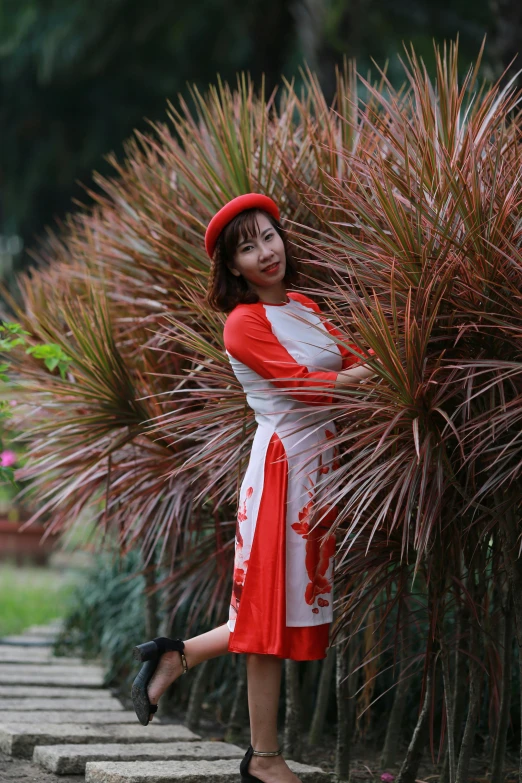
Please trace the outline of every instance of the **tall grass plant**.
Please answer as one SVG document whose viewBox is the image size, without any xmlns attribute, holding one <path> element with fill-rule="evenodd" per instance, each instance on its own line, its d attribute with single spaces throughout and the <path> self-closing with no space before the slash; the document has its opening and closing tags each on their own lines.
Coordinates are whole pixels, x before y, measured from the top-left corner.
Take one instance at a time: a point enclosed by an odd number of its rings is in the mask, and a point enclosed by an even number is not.
<svg viewBox="0 0 522 783">
<path fill-rule="evenodd" d="M 336 99 L 328 106 L 314 74 L 308 72 L 299 96 L 289 82 L 268 98 L 241 74 L 235 90 L 220 80 L 203 95 L 194 89 L 195 114 L 182 101 L 169 107 L 167 121 L 130 140 L 112 179 L 97 177 L 96 209 L 81 212 L 39 252 L 40 269 L 20 280 L 23 302 L 16 315 L 33 340 L 50 340 L 73 359 L 64 378 L 14 349 L 13 358 L 25 396 L 36 412 L 24 434 L 29 460 L 21 472 L 41 502 L 34 519 L 48 515 L 50 528 L 64 533 L 78 524 L 80 512 L 90 508 L 103 540 L 115 538 L 122 558 L 140 551 L 144 575 L 159 561 L 161 573 L 154 585 L 165 603 L 167 628 L 184 619 L 184 634 L 226 619 L 231 587 L 237 492 L 256 425 L 225 355 L 222 336 L 224 316 L 203 306 L 208 268 L 202 237 L 210 216 L 230 197 L 259 189 L 277 200 L 303 270 L 301 290 L 315 297 L 325 312 L 368 358 L 377 378 L 341 391 L 330 411 L 338 426 L 339 469 L 322 474 L 315 511 L 335 503 L 340 511 L 329 532 L 337 535 L 334 646 L 350 660 L 350 692 L 356 704 L 354 730 L 348 711 L 338 710 L 337 735 L 355 734 L 370 740 L 396 680 L 413 680 L 418 710 L 410 720 L 399 783 L 415 780 L 428 735 L 433 759 L 443 762 L 444 783 L 466 783 L 479 730 L 503 748 L 510 722 L 499 721 L 501 682 L 512 682 L 511 661 L 499 640 L 510 622 L 522 649 L 522 563 L 519 548 L 522 513 L 522 348 L 522 265 L 521 94 L 512 81 L 479 82 L 483 48 L 463 79 L 458 79 L 458 43 L 435 49 L 437 69 L 433 80 L 411 46 L 402 61 L 404 83 L 397 89 L 382 70 L 376 78 L 359 75 L 353 65 L 338 69 Z M 331 685 L 339 701 L 346 697 L 342 660 Z"/>
</svg>

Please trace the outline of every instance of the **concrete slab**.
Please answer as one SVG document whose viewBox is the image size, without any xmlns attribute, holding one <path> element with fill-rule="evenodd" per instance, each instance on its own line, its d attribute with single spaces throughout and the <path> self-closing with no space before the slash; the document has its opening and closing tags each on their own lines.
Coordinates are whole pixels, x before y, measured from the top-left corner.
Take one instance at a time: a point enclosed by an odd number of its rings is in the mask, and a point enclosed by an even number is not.
<svg viewBox="0 0 522 783">
<path fill-rule="evenodd" d="M 54 642 L 58 635 L 58 632 L 54 629 L 50 629 L 42 630 L 44 629 L 35 628 L 35 630 L 31 631 L 28 629 L 19 634 L 14 634 L 9 636 L 8 638 L 17 637 L 24 639 L 30 638 L 31 639 L 40 639 L 44 641 L 50 641 Z"/>
<path fill-rule="evenodd" d="M 101 761 L 132 761 L 181 760 L 207 760 L 229 758 L 240 759 L 244 756 L 245 750 L 229 743 L 206 741 L 182 742 L 184 741 L 168 743 L 147 743 L 136 745 L 107 744 L 101 745 L 61 745 L 35 747 L 33 761 L 45 769 L 58 775 L 77 774 L 85 774 L 86 762 Z"/>
<path fill-rule="evenodd" d="M 34 686 L 38 685 L 50 687 L 52 686 L 63 687 L 96 688 L 102 688 L 104 684 L 102 676 L 95 674 L 69 674 L 58 672 L 52 669 L 47 673 L 41 671 L 29 672 L 25 669 L 25 674 L 15 673 L 0 673 L 0 686 L 16 686 L 29 685 Z"/>
<path fill-rule="evenodd" d="M 54 645 L 55 636 L 51 637 L 43 637 L 40 635 L 28 635 L 30 634 L 23 635 L 13 635 L 0 638 L 0 643 L 3 643 L 13 645 L 17 645 L 32 644 L 44 647 Z"/>
<path fill-rule="evenodd" d="M 67 698 L 84 699 L 109 700 L 116 698 L 110 690 L 98 688 L 85 688 L 42 686 L 35 685 L 23 686 L 14 685 L 8 686 L 4 685 L 0 685 L 0 698 L 44 698 L 53 700 Z"/>
<path fill-rule="evenodd" d="M 0 660 L 0 669 L 17 666 L 21 670 L 27 671 L 31 673 L 38 670 L 47 671 L 50 669 L 59 671 L 63 670 L 69 675 L 73 673 L 95 672 L 98 673 L 103 673 L 103 668 L 99 662 L 84 661 L 78 658 L 66 660 L 50 655 L 46 658 L 33 658 L 31 661 L 31 656 L 14 661 Z"/>
<path fill-rule="evenodd" d="M 85 664 L 80 657 L 53 656 L 51 648 L 40 647 L 0 646 L 0 664 L 17 664 L 21 665 L 28 664 L 46 664 L 51 663 L 66 666 L 81 666 Z"/>
<path fill-rule="evenodd" d="M 0 662 L 0 677 L 5 674 L 15 675 L 18 674 L 44 674 L 51 673 L 54 675 L 63 674 L 69 677 L 76 675 L 80 676 L 87 675 L 103 675 L 103 670 L 100 665 L 84 663 L 79 665 L 74 666 L 57 663 L 43 663 L 27 664 L 23 663 L 9 664 Z"/>
<path fill-rule="evenodd" d="M 239 776 L 239 760 L 220 759 L 212 761 L 167 761 L 145 762 L 88 762 L 86 766 L 85 783 L 182 783 L 202 783 L 236 783 Z M 306 765 L 289 760 L 287 765 L 305 783 L 325 783 L 333 780 L 333 774 L 325 772 L 319 768 Z"/>
<path fill-rule="evenodd" d="M 15 711 L 19 712 L 26 711 L 64 711 L 73 712 L 78 711 L 82 712 L 89 711 L 122 711 L 124 708 L 120 701 L 115 697 L 109 698 L 105 697 L 99 700 L 93 698 L 88 700 L 71 698 L 55 699 L 15 698 L 11 699 L 0 698 L 0 712 Z"/>
<path fill-rule="evenodd" d="M 23 635 L 45 635 L 54 635 L 54 636 L 62 630 L 64 623 L 60 620 L 43 625 L 34 625 L 27 628 L 22 631 Z"/>
<path fill-rule="evenodd" d="M 85 725 L 91 724 L 93 725 L 116 724 L 138 724 L 138 718 L 133 710 L 109 711 L 102 710 L 101 712 L 91 711 L 68 712 L 66 711 L 36 711 L 32 712 L 14 711 L 5 713 L 6 717 L 11 722 L 19 724 L 67 724 L 71 723 Z M 154 722 L 158 719 L 154 717 Z"/>
<path fill-rule="evenodd" d="M 157 725 L 150 724 L 146 728 L 138 723 L 134 725 L 119 724 L 99 726 L 64 724 L 48 725 L 15 723 L 7 722 L 0 725 L 0 750 L 9 755 L 24 758 L 32 758 L 35 747 L 41 745 L 74 744 L 121 744 L 202 740 L 199 736 L 181 724 Z"/>
</svg>

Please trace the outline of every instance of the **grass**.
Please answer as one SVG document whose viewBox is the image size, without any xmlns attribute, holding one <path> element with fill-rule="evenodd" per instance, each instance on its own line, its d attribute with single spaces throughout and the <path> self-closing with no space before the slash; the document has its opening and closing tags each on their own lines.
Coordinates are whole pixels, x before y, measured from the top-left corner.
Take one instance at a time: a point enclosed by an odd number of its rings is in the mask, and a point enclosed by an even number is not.
<svg viewBox="0 0 522 783">
<path fill-rule="evenodd" d="M 46 567 L 16 567 L 10 564 L 0 563 L 0 637 L 11 634 L 17 634 L 29 626 L 36 624 L 44 624 L 65 614 L 69 606 L 68 602 L 77 577 L 73 570 L 60 571 Z"/>
</svg>

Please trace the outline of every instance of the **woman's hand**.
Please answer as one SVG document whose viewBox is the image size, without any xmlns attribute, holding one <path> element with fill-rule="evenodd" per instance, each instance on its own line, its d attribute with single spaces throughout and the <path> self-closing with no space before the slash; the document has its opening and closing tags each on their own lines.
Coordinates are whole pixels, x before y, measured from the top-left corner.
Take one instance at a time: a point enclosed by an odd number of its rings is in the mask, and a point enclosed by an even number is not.
<svg viewBox="0 0 522 783">
<path fill-rule="evenodd" d="M 335 388 L 343 388 L 365 380 L 365 379 L 379 375 L 375 371 L 365 365 L 361 365 L 356 367 L 344 370 L 338 373 L 336 381 Z"/>
</svg>

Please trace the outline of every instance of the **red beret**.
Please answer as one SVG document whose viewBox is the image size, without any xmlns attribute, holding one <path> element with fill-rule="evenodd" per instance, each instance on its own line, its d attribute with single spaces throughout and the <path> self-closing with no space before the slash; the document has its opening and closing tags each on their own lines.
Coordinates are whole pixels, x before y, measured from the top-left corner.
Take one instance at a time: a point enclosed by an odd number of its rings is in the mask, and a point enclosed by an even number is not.
<svg viewBox="0 0 522 783">
<path fill-rule="evenodd" d="M 247 209 L 256 208 L 266 211 L 277 220 L 281 219 L 278 207 L 274 201 L 269 197 L 258 193 L 248 193 L 237 197 L 228 202 L 213 216 L 208 225 L 205 234 L 205 244 L 206 250 L 210 258 L 212 258 L 219 235 L 228 223 L 241 212 Z"/>
</svg>

